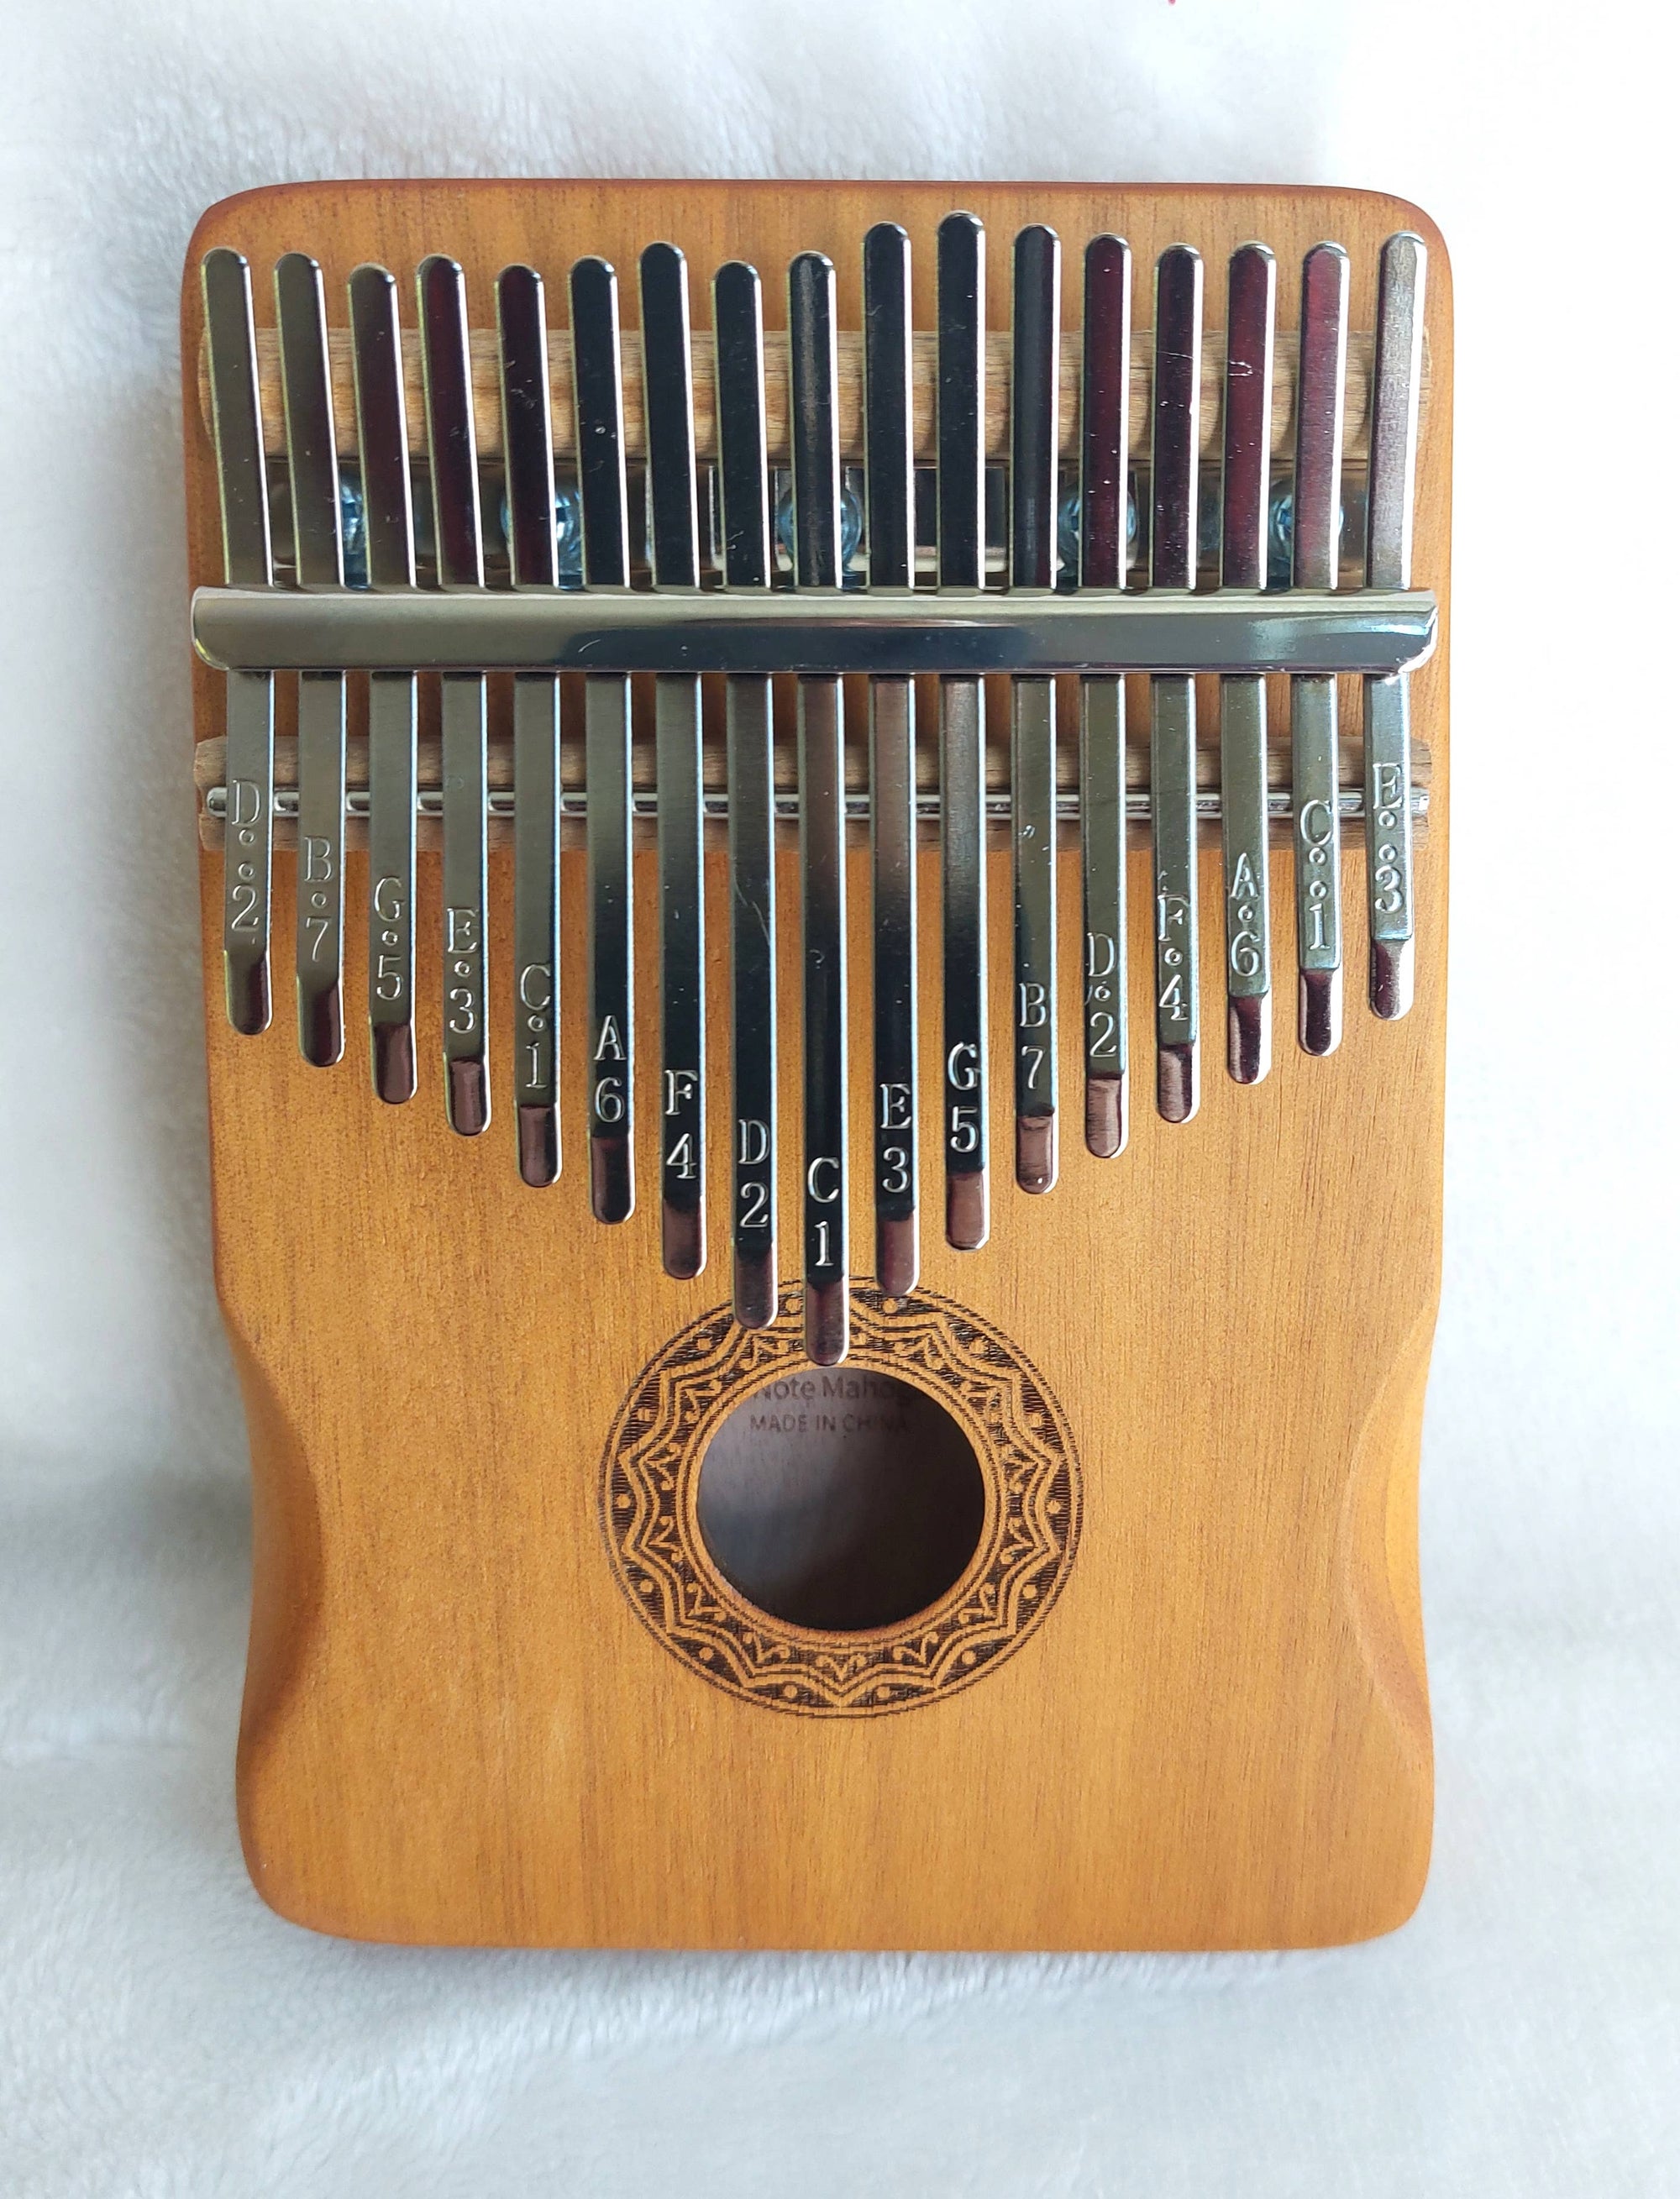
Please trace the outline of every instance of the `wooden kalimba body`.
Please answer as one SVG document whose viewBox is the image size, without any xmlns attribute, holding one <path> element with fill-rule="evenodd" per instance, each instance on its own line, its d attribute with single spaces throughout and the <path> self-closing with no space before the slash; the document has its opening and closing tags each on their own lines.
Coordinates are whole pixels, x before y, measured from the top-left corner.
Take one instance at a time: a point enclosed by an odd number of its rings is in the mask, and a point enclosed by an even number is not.
<svg viewBox="0 0 1680 2199">
<path fill-rule="evenodd" d="M 1422 1889 L 1432 1801 L 1415 1529 L 1420 1425 L 1438 1288 L 1444 1000 L 1450 316 L 1445 256 L 1415 208 L 1363 193 L 1103 187 L 487 183 L 285 186 L 213 208 L 193 239 L 183 308 L 216 1263 L 253 1442 L 256 1569 L 238 1793 L 246 1857 L 266 1900 L 317 1928 L 388 1940 L 690 1947 L 1198 1948 L 1325 1945 L 1397 1925 Z"/>
</svg>

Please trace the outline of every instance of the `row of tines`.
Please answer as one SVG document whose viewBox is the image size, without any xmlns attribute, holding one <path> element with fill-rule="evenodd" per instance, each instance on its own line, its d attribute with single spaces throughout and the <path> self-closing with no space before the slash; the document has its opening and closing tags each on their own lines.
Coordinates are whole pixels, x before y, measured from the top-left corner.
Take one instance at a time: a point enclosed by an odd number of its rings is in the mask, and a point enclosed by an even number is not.
<svg viewBox="0 0 1680 2199">
<path fill-rule="evenodd" d="M 844 1355 L 850 1267 L 844 772 L 846 698 L 841 681 L 797 683 L 802 1129 L 802 1251 L 808 1350 L 823 1363 Z M 779 1306 L 775 805 L 770 682 L 732 676 L 725 697 L 731 867 L 730 1232 L 738 1316 L 750 1326 L 772 1320 Z M 916 691 L 906 680 L 872 681 L 868 728 L 872 845 L 875 1273 L 888 1298 L 903 1298 L 917 1277 L 925 1100 L 918 1058 Z M 652 1096 L 658 1119 L 663 1257 L 668 1272 L 697 1275 L 706 1258 L 708 1101 L 700 680 L 674 673 L 655 680 L 662 1053 Z M 936 1144 L 943 1158 L 946 1237 L 977 1250 L 989 1235 L 989 1082 L 984 683 L 951 677 L 939 683 L 942 984 Z M 626 1219 L 635 1202 L 629 680 L 592 674 L 584 685 L 587 935 L 582 1038 L 587 1063 L 591 1197 L 603 1222 Z M 510 1034 L 519 1168 L 533 1186 L 560 1173 L 559 683 L 551 674 L 515 679 L 513 1027 Z M 1047 1193 L 1057 1178 L 1062 1020 L 1057 977 L 1056 689 L 1050 680 L 1012 683 L 1011 777 L 1015 964 L 1010 1041 L 1016 1182 Z M 1084 1141 L 1101 1158 L 1127 1144 L 1127 913 L 1123 680 L 1082 680 L 1080 759 Z M 475 1134 L 489 1123 L 486 688 L 481 674 L 441 674 L 443 1053 L 453 1127 Z M 1196 697 L 1192 680 L 1152 679 L 1152 1011 L 1159 1112 L 1187 1122 L 1199 1101 Z M 416 693 L 411 674 L 370 675 L 368 995 L 376 1088 L 400 1102 L 413 1092 Z M 1269 1059 L 1271 806 L 1267 775 L 1266 696 L 1258 677 L 1221 683 L 1228 1068 L 1245 1084 L 1266 1075 Z M 982 224 L 956 213 L 937 235 L 936 580 L 943 592 L 985 585 L 985 239 Z M 910 240 L 890 223 L 863 241 L 865 492 L 867 585 L 902 591 L 915 585 Z M 1076 580 L 1081 589 L 1119 590 L 1127 581 L 1132 264 L 1128 245 L 1107 234 L 1089 242 L 1084 261 Z M 297 973 L 300 1041 L 308 1059 L 338 1059 L 341 1045 L 345 679 L 300 674 Z M 1055 234 L 1034 225 L 1016 236 L 1006 547 L 1011 587 L 1055 586 L 1061 251 Z M 644 252 L 639 268 L 649 541 L 656 590 L 701 586 L 690 296 L 684 255 L 669 243 Z M 1306 1052 L 1333 1051 L 1340 1035 L 1340 816 L 1336 683 L 1293 682 L 1291 701 L 1299 1041 Z M 744 262 L 716 270 L 712 287 L 722 585 L 763 590 L 775 581 L 761 282 Z M 1276 266 L 1263 245 L 1242 246 L 1228 262 L 1219 585 L 1244 592 L 1267 586 Z M 1155 266 L 1147 586 L 1196 586 L 1204 263 L 1179 244 Z M 791 547 L 794 586 L 826 591 L 843 585 L 835 269 L 820 253 L 788 269 Z M 1338 580 L 1350 269 L 1333 243 L 1308 253 L 1303 268 L 1294 450 L 1291 585 L 1329 590 Z M 486 568 L 466 291 L 462 269 L 443 256 L 417 271 L 423 389 L 437 583 L 445 589 L 482 587 Z M 341 503 L 324 295 L 318 267 L 291 254 L 276 271 L 296 582 L 306 589 L 345 584 Z M 577 491 L 586 588 L 632 583 L 619 297 L 615 271 L 597 257 L 569 271 Z M 348 283 L 367 585 L 406 590 L 417 583 L 398 285 L 384 269 L 363 266 Z M 497 279 L 505 513 L 512 585 L 560 586 L 555 464 L 543 279 L 516 265 Z M 1367 584 L 1409 586 L 1425 248 L 1401 235 L 1385 248 L 1378 297 L 1366 523 Z M 225 924 L 230 1016 L 242 1030 L 268 1022 L 268 868 L 272 817 L 272 675 L 230 674 Z M 229 585 L 273 585 L 250 273 L 236 254 L 210 254 L 204 272 Z M 1409 1001 L 1412 934 L 1410 744 L 1404 679 L 1366 683 L 1371 1006 L 1402 1014 Z"/>
</svg>

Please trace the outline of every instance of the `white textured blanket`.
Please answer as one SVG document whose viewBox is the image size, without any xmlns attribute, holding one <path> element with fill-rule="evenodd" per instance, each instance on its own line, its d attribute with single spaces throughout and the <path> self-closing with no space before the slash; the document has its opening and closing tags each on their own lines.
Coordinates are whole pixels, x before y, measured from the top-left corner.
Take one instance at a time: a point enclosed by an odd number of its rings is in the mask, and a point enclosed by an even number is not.
<svg viewBox="0 0 1680 2199">
<path fill-rule="evenodd" d="M 1348 8 L 1334 0 L 11 0 L 0 48 L 0 2199 L 420 2194 L 964 2195 L 1643 2195 L 1680 2190 L 1680 1665 L 1674 1033 L 1673 296 L 1664 14 L 1496 1 Z M 525 172 L 1228 178 L 1371 183 L 1425 202 L 1455 247 L 1459 319 L 1455 890 L 1448 1274 L 1426 1445 L 1423 1534 L 1441 1791 L 1435 1876 L 1418 1920 L 1386 1943 L 1323 1956 L 1205 1960 L 751 1959 L 462 1955 L 337 1945 L 277 1922 L 247 1887 L 230 1795 L 248 1570 L 242 1439 L 208 1279 L 175 358 L 180 258 L 199 208 L 246 184 L 314 175 Z"/>
</svg>

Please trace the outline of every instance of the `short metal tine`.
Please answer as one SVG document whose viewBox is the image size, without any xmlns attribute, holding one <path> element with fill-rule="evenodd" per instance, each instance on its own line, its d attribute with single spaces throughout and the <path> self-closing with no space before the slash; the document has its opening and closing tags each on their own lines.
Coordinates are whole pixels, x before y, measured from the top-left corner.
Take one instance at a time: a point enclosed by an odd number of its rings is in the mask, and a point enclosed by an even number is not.
<svg viewBox="0 0 1680 2199">
<path fill-rule="evenodd" d="M 1222 841 L 1228 1069 L 1234 1081 L 1251 1085 L 1266 1076 L 1271 1059 L 1269 844 L 1266 691 L 1260 676 L 1230 676 L 1221 680 L 1221 807 Z M 1275 318 L 1275 262 L 1263 243 L 1239 247 L 1229 260 L 1224 414 L 1221 583 L 1223 589 L 1261 592 L 1266 581 Z"/>
<path fill-rule="evenodd" d="M 1337 689 L 1333 677 L 1296 677 L 1291 689 L 1292 799 L 1299 997 L 1298 1043 L 1310 1055 L 1327 1055 L 1339 1044 L 1342 1018 L 1339 789 Z M 1333 590 L 1337 585 L 1341 518 L 1341 470 L 1350 274 L 1346 253 L 1336 243 L 1321 243 L 1308 253 L 1303 265 L 1293 513 L 1292 585 L 1298 589 Z"/>
<path fill-rule="evenodd" d="M 1058 1051 L 1056 844 L 1056 718 L 1054 683 L 1047 678 L 1016 679 L 1012 688 L 1012 800 L 1014 897 L 1014 1098 L 1017 1183 L 1031 1194 L 1050 1191 L 1057 1178 Z M 1035 224 L 1018 233 L 1014 251 L 1009 581 L 1012 592 L 1047 592 L 1054 588 L 1058 567 L 1059 327 L 1061 248 L 1054 231 Z"/>
<path fill-rule="evenodd" d="M 1128 1139 L 1128 1057 L 1125 728 L 1124 681 L 1113 676 L 1094 676 L 1082 681 L 1081 808 L 1084 1000 L 1085 1136 L 1088 1150 L 1097 1158 L 1115 1158 Z M 1118 592 L 1126 585 L 1132 258 L 1129 246 L 1118 237 L 1101 234 L 1088 242 L 1085 259 L 1082 381 L 1080 589 Z"/>
<path fill-rule="evenodd" d="M 561 1167 L 558 1102 L 558 1037 L 561 991 L 558 952 L 559 681 L 553 674 L 527 672 L 515 675 L 513 703 L 514 779 L 513 1075 L 519 1169 L 523 1181 L 537 1188 L 556 1181 Z M 515 589 L 556 589 L 559 580 L 545 284 L 534 269 L 516 263 L 503 269 L 498 279 L 498 316 L 510 575 Z"/>
<path fill-rule="evenodd" d="M 295 959 L 299 1041 L 301 1054 L 314 1065 L 330 1066 L 341 1059 L 344 1044 L 341 992 L 345 786 L 346 679 L 341 672 L 306 672 L 298 676 L 298 831 Z M 333 414 L 324 285 L 318 264 L 302 253 L 289 253 L 276 264 L 275 283 L 297 585 L 306 590 L 341 589 L 344 584 L 339 475 Z"/>
<path fill-rule="evenodd" d="M 450 1125 L 458 1134 L 477 1135 L 487 1129 L 491 1111 L 487 1052 L 487 770 L 485 678 L 481 673 L 449 672 L 441 676 L 443 1032 L 446 1105 Z M 440 254 L 423 260 L 417 274 L 429 452 L 439 585 L 446 591 L 483 588 L 483 564 L 465 283 L 459 265 Z"/>
<path fill-rule="evenodd" d="M 839 679 L 804 677 L 797 684 L 797 718 L 803 966 L 804 1192 L 804 1340 L 807 1355 L 819 1366 L 837 1363 L 849 1347 L 848 1136 L 843 689 Z M 788 275 L 795 580 L 801 590 L 834 590 L 841 586 L 839 455 L 835 271 L 825 255 L 805 252 L 793 260 Z"/>
<path fill-rule="evenodd" d="M 940 762 L 943 1014 L 942 1111 L 946 1181 L 946 1236 L 956 1250 L 977 1250 L 989 1236 L 987 948 L 984 687 L 978 678 L 960 677 L 941 682 Z M 954 212 L 941 223 L 937 240 L 937 559 L 940 591 L 972 594 L 983 586 L 984 558 L 985 408 L 985 243 L 983 226 L 972 214 Z"/>
<path fill-rule="evenodd" d="M 745 674 L 729 677 L 726 687 L 732 977 L 732 1222 L 734 1315 L 744 1327 L 765 1327 L 777 1317 L 779 1289 L 775 1215 L 777 1151 L 776 978 L 772 689 L 769 678 Z M 764 387 L 764 348 L 761 286 L 755 269 L 735 260 L 719 267 L 714 282 L 714 320 L 724 582 L 728 590 L 767 591 L 772 571 Z"/>
<path fill-rule="evenodd" d="M 633 965 L 630 689 L 627 677 L 592 674 L 586 679 L 586 880 L 589 979 L 587 1022 L 592 1209 L 603 1222 L 622 1222 L 633 1211 Z M 575 262 L 570 278 L 575 398 L 585 587 L 623 590 L 629 581 L 627 507 L 617 280 L 612 266 L 597 257 Z"/>
<path fill-rule="evenodd" d="M 1420 236 L 1402 231 L 1386 240 L 1380 259 L 1370 460 L 1366 581 L 1368 587 L 1402 590 L 1410 587 L 1414 497 L 1421 374 L 1427 250 Z M 1409 703 L 1407 676 L 1364 681 L 1364 763 L 1369 929 L 1368 999 L 1373 1012 L 1386 1020 L 1403 1016 L 1412 1003 L 1414 981 L 1414 919 Z"/>
<path fill-rule="evenodd" d="M 660 1107 L 662 1261 L 666 1273 L 682 1280 L 699 1275 L 706 1259 L 704 1198 L 706 1050 L 705 1039 L 701 687 L 697 678 L 667 673 L 655 680 L 662 1021 Z M 654 586 L 659 591 L 697 591 L 699 579 L 691 353 L 687 267 L 680 249 L 657 242 L 645 248 L 640 260 L 641 323 Z"/>
<path fill-rule="evenodd" d="M 416 1089 L 413 926 L 417 789 L 417 681 L 414 673 L 397 668 L 369 674 L 369 846 L 368 987 L 372 1075 L 376 1093 L 385 1103 L 400 1104 L 411 1098 Z M 376 592 L 406 592 L 415 586 L 414 528 L 398 296 L 395 278 L 383 267 L 364 264 L 350 276 L 349 292 L 362 501 L 369 588 Z"/>
<path fill-rule="evenodd" d="M 264 670 L 227 674 L 226 710 L 228 800 L 225 843 L 224 945 L 226 1010 L 230 1024 L 243 1034 L 254 1034 L 266 1028 L 271 1014 L 269 950 L 273 787 L 273 676 Z M 249 263 L 237 251 L 219 246 L 207 254 L 201 267 L 226 580 L 229 586 L 270 587 L 273 572 Z"/>
<path fill-rule="evenodd" d="M 1151 785 L 1154 867 L 1157 1102 L 1160 1116 L 1181 1123 L 1193 1117 L 1199 1101 L 1199 986 L 1195 691 L 1192 679 L 1171 674 L 1152 679 Z M 1197 559 L 1203 265 L 1199 253 L 1179 244 L 1164 252 L 1157 262 L 1152 462 L 1152 507 L 1150 543 L 1151 588 L 1188 592 L 1194 586 Z"/>
<path fill-rule="evenodd" d="M 919 1273 L 918 1104 L 917 849 L 914 685 L 907 677 L 872 680 L 870 691 L 870 764 L 873 941 L 873 1119 L 877 1278 L 887 1298 L 904 1298 L 915 1289 Z M 884 222 L 870 229 L 864 241 L 865 450 L 869 586 L 871 592 L 908 591 L 913 586 L 914 514 L 910 242 L 901 226 Z"/>
</svg>

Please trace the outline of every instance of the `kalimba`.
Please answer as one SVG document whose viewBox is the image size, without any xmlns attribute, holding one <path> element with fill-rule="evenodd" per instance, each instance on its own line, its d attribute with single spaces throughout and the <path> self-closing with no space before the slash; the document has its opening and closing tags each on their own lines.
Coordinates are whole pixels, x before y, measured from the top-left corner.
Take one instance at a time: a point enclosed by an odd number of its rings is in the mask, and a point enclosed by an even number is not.
<svg viewBox="0 0 1680 2199">
<path fill-rule="evenodd" d="M 1438 1276 L 1443 1064 L 1450 339 L 1444 256 L 1415 208 L 1352 192 L 1012 186 L 424 183 L 283 187 L 216 207 L 192 242 L 183 314 L 216 1258 L 254 1458 L 254 1606 L 238 1774 L 245 1852 L 265 1899 L 318 1928 L 390 1940 L 707 1947 L 1256 1948 L 1349 1940 L 1397 1924 L 1419 1898 L 1430 1845 L 1431 1754 L 1416 1578 L 1416 1459 Z"/>
</svg>

